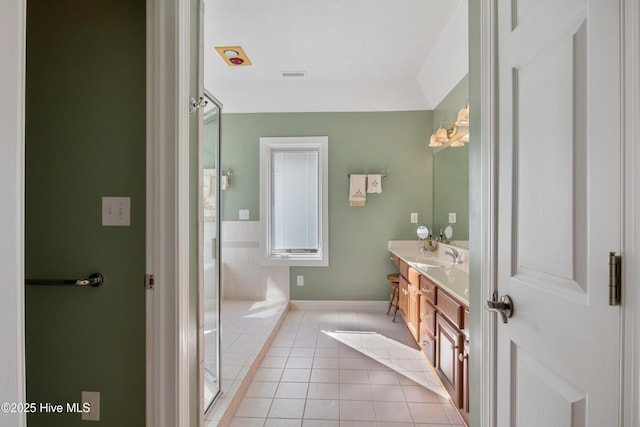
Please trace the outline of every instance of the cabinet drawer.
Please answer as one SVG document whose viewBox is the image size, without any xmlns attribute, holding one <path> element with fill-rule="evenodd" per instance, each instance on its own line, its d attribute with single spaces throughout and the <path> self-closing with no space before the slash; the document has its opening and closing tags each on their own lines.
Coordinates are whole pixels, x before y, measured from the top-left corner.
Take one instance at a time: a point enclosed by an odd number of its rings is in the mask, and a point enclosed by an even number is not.
<svg viewBox="0 0 640 427">
<path fill-rule="evenodd" d="M 418 271 L 411 267 L 409 267 L 408 270 L 408 274 L 407 278 L 410 283 L 417 289 L 421 288 L 420 287 L 420 281 L 421 275 Z"/>
<path fill-rule="evenodd" d="M 432 334 L 435 334 L 435 307 L 427 299 L 424 295 L 421 298 L 421 302 L 420 307 L 421 311 L 420 316 L 421 324 L 427 328 Z"/>
<path fill-rule="evenodd" d="M 407 263 L 400 259 L 399 262 L 399 269 L 400 273 L 403 277 L 408 279 L 408 274 L 409 266 Z"/>
<path fill-rule="evenodd" d="M 421 325 L 420 332 L 420 337 L 419 344 L 421 349 L 433 367 L 435 366 L 436 344 L 434 334 L 431 333 L 422 326 Z"/>
<path fill-rule="evenodd" d="M 390 260 L 397 266 L 399 266 L 400 260 L 397 256 L 392 253 L 390 253 Z"/>
<path fill-rule="evenodd" d="M 463 324 L 463 314 L 464 306 L 451 297 L 445 292 L 444 293 L 441 288 L 438 293 L 438 298 L 436 306 L 440 312 L 446 316 L 457 328 L 462 328 Z"/>
<path fill-rule="evenodd" d="M 420 278 L 420 289 L 423 293 L 423 294 L 432 304 L 436 304 L 437 298 L 437 286 L 432 282 L 425 277 L 421 275 Z"/>
</svg>

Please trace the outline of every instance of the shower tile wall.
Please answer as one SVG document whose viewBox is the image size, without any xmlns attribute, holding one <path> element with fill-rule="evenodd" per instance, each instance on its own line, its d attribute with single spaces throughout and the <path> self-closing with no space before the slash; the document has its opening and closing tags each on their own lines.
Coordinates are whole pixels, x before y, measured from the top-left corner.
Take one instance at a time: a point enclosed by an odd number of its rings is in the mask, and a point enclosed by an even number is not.
<svg viewBox="0 0 640 427">
<path fill-rule="evenodd" d="M 260 221 L 222 221 L 221 225 L 222 267 L 222 293 L 223 299 L 240 300 L 289 300 L 289 267 L 270 267 L 260 266 L 259 247 Z"/>
</svg>

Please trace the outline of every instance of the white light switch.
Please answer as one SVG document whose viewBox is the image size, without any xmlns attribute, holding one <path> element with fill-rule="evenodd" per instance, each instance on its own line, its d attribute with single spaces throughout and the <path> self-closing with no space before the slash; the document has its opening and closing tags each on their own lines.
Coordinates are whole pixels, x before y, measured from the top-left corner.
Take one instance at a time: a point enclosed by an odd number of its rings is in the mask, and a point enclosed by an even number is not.
<svg viewBox="0 0 640 427">
<path fill-rule="evenodd" d="M 449 220 L 448 222 L 451 224 L 455 224 L 456 222 L 456 213 L 450 213 L 448 214 Z"/>
<path fill-rule="evenodd" d="M 249 220 L 249 210 L 247 209 L 240 209 L 239 212 L 239 220 Z"/>
<path fill-rule="evenodd" d="M 102 197 L 102 226 L 130 226 L 130 197 Z"/>
<path fill-rule="evenodd" d="M 418 222 L 418 213 L 411 213 L 410 216 L 410 222 L 413 224 L 417 224 Z"/>
</svg>

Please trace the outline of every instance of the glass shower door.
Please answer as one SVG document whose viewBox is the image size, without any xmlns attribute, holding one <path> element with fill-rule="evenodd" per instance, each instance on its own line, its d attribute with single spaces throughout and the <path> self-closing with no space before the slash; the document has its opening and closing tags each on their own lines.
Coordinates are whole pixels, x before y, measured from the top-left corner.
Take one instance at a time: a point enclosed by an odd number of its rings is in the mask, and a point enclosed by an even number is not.
<svg viewBox="0 0 640 427">
<path fill-rule="evenodd" d="M 204 405 L 205 413 L 211 406 L 220 390 L 220 282 L 219 243 L 220 226 L 219 217 L 219 171 L 220 119 L 221 105 L 215 98 L 205 91 L 205 95 L 208 102 L 204 110 L 202 139 L 200 155 L 202 192 L 201 192 L 200 263 L 200 276 L 201 304 L 203 316 L 204 336 L 202 341 L 204 353 L 203 357 L 204 363 L 203 369 Z"/>
</svg>

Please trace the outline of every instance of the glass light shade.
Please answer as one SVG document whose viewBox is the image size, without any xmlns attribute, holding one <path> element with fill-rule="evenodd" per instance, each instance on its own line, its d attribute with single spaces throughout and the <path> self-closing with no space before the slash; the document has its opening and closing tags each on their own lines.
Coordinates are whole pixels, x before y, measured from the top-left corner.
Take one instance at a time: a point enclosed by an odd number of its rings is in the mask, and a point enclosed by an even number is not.
<svg viewBox="0 0 640 427">
<path fill-rule="evenodd" d="M 435 134 L 435 133 L 431 135 L 430 140 L 429 147 L 442 147 L 444 143 L 436 141 Z"/>
<path fill-rule="evenodd" d="M 435 140 L 439 143 L 443 143 L 448 141 L 447 131 L 445 128 L 441 127 L 436 131 L 435 136 Z"/>
<path fill-rule="evenodd" d="M 450 144 L 450 147 L 460 147 L 464 146 L 464 142 L 461 140 L 463 139 L 459 139 Z"/>
<path fill-rule="evenodd" d="M 469 107 L 467 106 L 459 110 L 459 111 L 456 122 L 454 123 L 458 126 L 469 126 Z"/>
<path fill-rule="evenodd" d="M 460 141 L 464 142 L 462 143 L 466 143 L 470 142 L 470 137 L 468 131 L 465 135 L 460 138 Z"/>
</svg>

